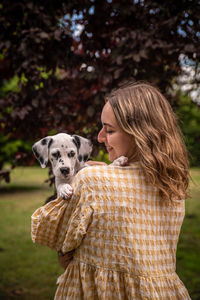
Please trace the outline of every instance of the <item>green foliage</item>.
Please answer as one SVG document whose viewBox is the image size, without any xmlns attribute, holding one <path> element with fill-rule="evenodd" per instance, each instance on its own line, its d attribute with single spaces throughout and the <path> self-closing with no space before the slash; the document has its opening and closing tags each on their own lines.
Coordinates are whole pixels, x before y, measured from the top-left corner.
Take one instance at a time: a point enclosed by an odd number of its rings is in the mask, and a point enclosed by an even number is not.
<svg viewBox="0 0 200 300">
<path fill-rule="evenodd" d="M 38 67 L 38 69 L 41 73 L 41 77 L 44 79 L 48 79 L 48 77 L 52 75 L 52 70 L 49 70 L 47 73 L 46 68 L 42 67 Z"/>
<path fill-rule="evenodd" d="M 180 93 L 178 94 L 179 100 L 177 104 L 176 112 L 179 118 L 180 122 L 180 126 L 184 136 L 186 145 L 189 153 L 189 157 L 191 162 L 191 165 L 196 166 L 200 166 L 200 110 L 197 104 L 191 101 L 191 99 L 187 96 L 185 96 Z"/>
<path fill-rule="evenodd" d="M 10 80 L 4 82 L 4 83 L 0 89 L 0 93 L 3 97 L 4 96 L 9 92 L 16 92 L 16 93 L 20 91 L 19 84 L 18 86 L 19 82 L 19 77 L 17 75 L 13 76 Z"/>
<path fill-rule="evenodd" d="M 50 135 L 54 135 L 58 132 L 54 129 L 53 129 L 49 131 L 48 135 L 52 136 Z"/>
<path fill-rule="evenodd" d="M 2 169 L 4 165 L 9 163 L 9 164 L 13 165 L 13 164 L 17 163 L 17 159 L 20 159 L 23 154 L 23 153 L 30 152 L 31 150 L 31 143 L 29 142 L 17 139 L 10 139 L 9 136 L 4 136 L 0 134 L 0 165 Z"/>
<path fill-rule="evenodd" d="M 109 157 L 108 152 L 107 154 L 104 150 L 100 150 L 97 156 L 97 157 L 94 158 L 94 160 L 99 161 L 106 162 L 104 163 L 110 164 Z"/>
</svg>

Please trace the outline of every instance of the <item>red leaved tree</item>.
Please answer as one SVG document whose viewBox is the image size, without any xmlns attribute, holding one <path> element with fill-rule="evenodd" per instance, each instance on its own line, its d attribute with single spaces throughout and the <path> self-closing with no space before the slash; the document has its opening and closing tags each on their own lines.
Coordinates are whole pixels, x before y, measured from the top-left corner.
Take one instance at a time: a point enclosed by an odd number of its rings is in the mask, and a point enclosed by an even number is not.
<svg viewBox="0 0 200 300">
<path fill-rule="evenodd" d="M 96 136 L 104 96 L 123 81 L 131 79 L 138 80 L 145 80 L 158 86 L 172 103 L 178 101 L 169 92 L 175 77 L 181 73 L 180 54 L 187 56 L 194 64 L 198 64 L 200 51 L 199 30 L 198 1 L 193 0 L 189 1 L 127 0 L 84 0 L 62 1 L 6 0 L 0 7 L 0 55 L 1 84 L 5 85 L 5 81 L 17 74 L 19 91 L 2 94 L 0 101 L 0 122 L 1 136 L 6 136 L 6 143 L 18 139 L 33 141 L 46 135 L 53 129 L 57 132 L 65 131 L 71 133 L 76 132 L 82 134 L 86 133 L 90 137 Z M 2 153 L 0 168 L 5 160 Z"/>
</svg>

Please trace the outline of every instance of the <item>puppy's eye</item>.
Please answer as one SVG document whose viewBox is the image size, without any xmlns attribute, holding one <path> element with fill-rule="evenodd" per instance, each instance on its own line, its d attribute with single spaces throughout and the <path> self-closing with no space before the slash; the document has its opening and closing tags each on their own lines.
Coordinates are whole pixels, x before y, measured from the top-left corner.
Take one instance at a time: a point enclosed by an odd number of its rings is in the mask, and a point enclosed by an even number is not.
<svg viewBox="0 0 200 300">
<path fill-rule="evenodd" d="M 60 152 L 58 151 L 53 153 L 52 152 L 52 156 L 57 160 L 61 157 Z"/>
<path fill-rule="evenodd" d="M 68 153 L 68 157 L 70 157 L 70 158 L 75 156 L 75 152 L 73 150 Z"/>
</svg>

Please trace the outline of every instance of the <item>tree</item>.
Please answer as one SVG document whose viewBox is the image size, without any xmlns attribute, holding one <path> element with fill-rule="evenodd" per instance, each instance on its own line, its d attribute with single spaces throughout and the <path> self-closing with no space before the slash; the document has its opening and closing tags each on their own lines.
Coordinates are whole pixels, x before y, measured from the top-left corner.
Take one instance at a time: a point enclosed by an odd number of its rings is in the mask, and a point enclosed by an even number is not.
<svg viewBox="0 0 200 300">
<path fill-rule="evenodd" d="M 195 0 L 170 1 L 134 0 L 84 0 L 62 1 L 6 0 L 0 7 L 0 59 L 0 68 L 2 72 L 0 79 L 3 84 L 15 75 L 18 79 L 18 91 L 6 93 L 0 100 L 0 126 L 2 134 L 9 137 L 9 142 L 16 139 L 34 140 L 48 134 L 53 130 L 72 132 L 94 136 L 98 128 L 96 121 L 100 118 L 99 114 L 104 101 L 104 96 L 123 81 L 130 79 L 139 80 L 146 80 L 158 86 L 167 96 L 173 105 L 175 104 L 170 92 L 174 78 L 181 73 L 180 54 L 187 56 L 194 64 L 198 64 L 200 51 L 199 35 L 199 2 Z"/>
</svg>

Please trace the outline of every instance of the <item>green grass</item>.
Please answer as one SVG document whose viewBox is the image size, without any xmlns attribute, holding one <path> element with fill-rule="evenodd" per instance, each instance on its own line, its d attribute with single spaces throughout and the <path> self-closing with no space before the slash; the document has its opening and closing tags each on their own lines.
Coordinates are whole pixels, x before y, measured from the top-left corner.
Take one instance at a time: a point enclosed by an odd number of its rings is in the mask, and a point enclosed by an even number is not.
<svg viewBox="0 0 200 300">
<path fill-rule="evenodd" d="M 178 245 L 177 256 L 177 272 L 184 283 L 188 289 L 190 295 L 193 300 L 200 300 L 200 168 L 193 168 L 191 172 L 192 177 L 193 181 L 190 185 L 191 194 L 191 198 L 186 201 L 186 215 L 183 224 Z"/>
<path fill-rule="evenodd" d="M 47 170 L 42 170 L 38 167 L 33 167 L 29 168 L 18 168 L 13 171 L 11 183 L 7 185 L 1 185 L 0 193 L 0 226 L 1 230 L 0 235 L 0 299 L 45 300 L 52 299 L 56 289 L 56 279 L 63 271 L 57 261 L 57 256 L 55 252 L 45 247 L 33 244 L 31 240 L 30 228 L 31 216 L 35 209 L 44 204 L 47 197 L 52 195 L 52 191 L 44 181 L 47 177 Z"/>
<path fill-rule="evenodd" d="M 53 193 L 53 192 L 44 181 L 47 177 L 47 171 L 37 167 L 18 168 L 12 172 L 11 184 L 1 184 L 0 191 L 0 290 L 0 299 L 41 300 L 46 300 L 53 299 L 56 288 L 56 279 L 63 271 L 58 263 L 56 253 L 46 247 L 33 244 L 31 240 L 30 228 L 31 216 L 35 209 L 44 204 L 45 199 Z M 199 199 L 200 191 L 200 168 L 193 168 L 191 172 L 193 180 L 197 184 L 191 183 L 191 194 L 192 198 L 186 201 L 186 216 L 182 227 L 177 254 L 177 272 L 180 277 L 186 286 L 193 300 L 200 299 L 200 226 L 200 203 Z"/>
</svg>

